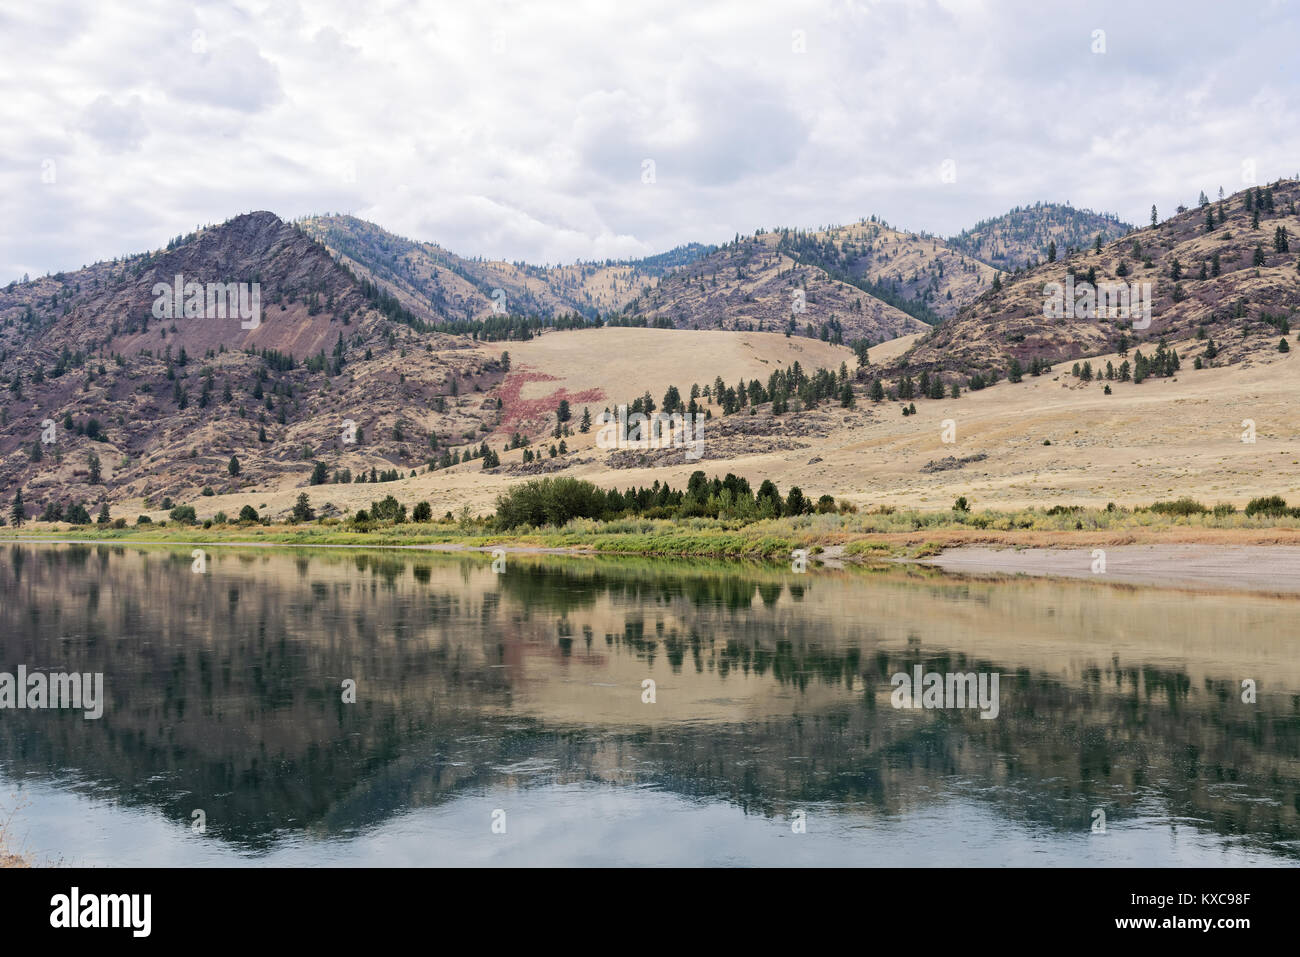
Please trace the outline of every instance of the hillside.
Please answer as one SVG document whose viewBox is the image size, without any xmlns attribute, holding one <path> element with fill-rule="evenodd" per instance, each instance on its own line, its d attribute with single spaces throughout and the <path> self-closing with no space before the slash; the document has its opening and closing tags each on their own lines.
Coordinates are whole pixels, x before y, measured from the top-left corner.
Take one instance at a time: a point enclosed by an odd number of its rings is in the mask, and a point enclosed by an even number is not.
<svg viewBox="0 0 1300 957">
<path fill-rule="evenodd" d="M 379 283 L 416 316 L 427 322 L 485 320 L 504 309 L 513 314 L 553 318 L 573 314 L 617 324 L 672 328 L 759 331 L 794 329 L 838 342 L 864 338 L 876 342 L 904 335 L 952 315 L 991 284 L 995 270 L 932 236 L 896 230 L 873 218 L 854 225 L 809 232 L 797 230 L 760 231 L 717 247 L 694 244 L 632 262 L 547 267 L 463 258 L 435 244 L 400 238 L 373 224 L 346 215 L 304 218 L 298 225 L 332 251 L 353 272 Z"/>
<path fill-rule="evenodd" d="M 552 267 L 464 258 L 430 242 L 418 242 L 394 235 L 373 224 L 350 216 L 320 216 L 303 219 L 297 225 L 332 251 L 357 274 L 382 283 L 407 308 L 426 321 L 486 319 L 504 309 L 513 314 L 551 316 L 574 312 L 590 318 L 617 310 L 657 276 L 693 260 L 710 249 L 696 243 L 634 263 L 581 263 Z"/>
<path fill-rule="evenodd" d="M 401 309 L 325 246 L 268 213 L 252 213 L 173 241 L 165 249 L 0 290 L 0 493 L 9 501 L 20 486 L 33 513 L 53 503 L 111 503 L 114 515 L 165 514 L 170 501 L 234 515 L 245 505 L 282 517 L 304 489 L 328 513 L 363 507 L 391 492 L 409 504 L 428 498 L 439 510 L 489 509 L 498 491 L 526 476 L 562 472 L 610 485 L 681 483 L 697 468 L 799 485 L 861 504 L 940 504 L 953 491 L 1006 505 L 1062 497 L 1126 501 L 1183 492 L 1233 499 L 1286 482 L 1293 453 L 1280 430 L 1296 383 L 1293 359 L 1277 349 L 1298 307 L 1295 206 L 1300 185 L 1285 182 L 1188 212 L 1104 246 L 996 279 L 974 302 L 934 328 L 866 293 L 909 265 L 974 290 L 992 272 L 940 243 L 869 222 L 818 233 L 764 233 L 664 264 L 647 291 L 601 328 L 545 330 L 522 341 L 491 341 L 492 330 L 452 336 Z M 601 449 L 579 418 L 645 396 L 666 406 L 671 387 L 709 417 L 701 457 L 689 460 L 680 449 Z M 1067 281 L 1071 270 L 1080 282 L 1126 279 L 1153 283 L 1151 326 L 1134 330 L 1131 320 L 1044 318 L 1044 284 Z M 250 329 L 234 318 L 154 318 L 153 289 L 175 278 L 261 283 L 263 313 Z M 1161 339 L 1180 360 L 1129 378 L 1101 373 L 1156 353 Z M 1260 442 L 1241 463 L 1230 454 L 1243 417 L 1259 421 Z M 879 336 L 865 365 L 846 343 Z M 1061 364 L 1087 357 L 1097 377 L 1075 376 Z M 1213 419 L 1231 434 L 1197 438 L 1197 423 Z M 1166 452 L 1151 456 L 1151 422 L 1159 419 Z M 956 445 L 939 442 L 941 421 L 960 423 Z M 1024 379 L 984 389 L 1019 362 Z M 786 253 L 840 269 L 857 286 Z M 552 435 L 562 402 L 573 418 Z M 1037 359 L 1055 366 L 1031 375 Z M 805 310 L 789 311 L 799 290 Z M 313 470 L 328 484 L 313 491 Z M 904 416 L 895 398 L 917 409 Z"/>
<path fill-rule="evenodd" d="M 834 342 L 862 339 L 878 342 L 925 328 L 920 319 L 858 287 L 833 277 L 818 264 L 802 263 L 783 250 L 782 234 L 761 232 L 754 236 L 742 237 L 666 275 L 626 305 L 614 322 L 684 329 L 720 329 L 750 331 L 797 331 Z"/>
<path fill-rule="evenodd" d="M 1300 231 L 1296 208 L 1300 187 L 1296 181 L 1281 181 L 1268 187 L 1242 192 L 1200 208 L 1186 210 L 1154 227 L 1143 228 L 1104 245 L 1100 253 L 1089 247 L 1026 271 L 1003 276 L 1001 291 L 990 290 L 924 338 L 903 359 L 899 370 L 1000 371 L 1004 376 L 1013 359 L 1027 369 L 1035 358 L 1056 363 L 1132 347 L 1150 352 L 1161 339 L 1212 338 L 1217 354 L 1206 359 L 1216 364 L 1234 363 L 1257 354 L 1277 351 L 1279 335 L 1288 329 L 1300 304 L 1295 241 Z M 1095 319 L 1045 316 L 1045 301 L 1052 282 L 1064 289 L 1068 281 L 1081 293 L 1083 283 L 1151 283 L 1151 320 L 1148 328 L 1135 328 L 1133 321 L 1103 315 Z M 1285 252 L 1277 248 L 1278 230 L 1285 230 Z M 1206 228 L 1212 213 L 1215 226 Z"/>
<path fill-rule="evenodd" d="M 0 382 L 6 389 L 0 409 L 0 482 L 7 490 L 22 486 L 35 498 L 130 496 L 153 499 L 194 495 L 203 487 L 232 491 L 280 476 L 304 482 L 315 458 L 330 449 L 333 468 L 407 469 L 423 461 L 436 442 L 462 444 L 489 428 L 496 410 L 474 393 L 501 381 L 500 361 L 475 352 L 466 338 L 421 333 L 378 312 L 363 286 L 318 243 L 264 211 L 172 241 L 167 249 L 5 288 L 0 294 Z M 188 282 L 259 283 L 262 310 L 257 320 L 195 316 L 155 319 L 155 283 L 171 286 L 178 275 Z M 345 419 L 355 422 L 366 445 L 344 441 Z M 231 455 L 239 460 L 238 476 L 229 471 Z M 100 480 L 91 483 L 93 455 Z"/>
<path fill-rule="evenodd" d="M 947 241 L 952 248 L 1003 271 L 1022 269 L 1046 260 L 1053 241 L 1062 256 L 1069 249 L 1080 249 L 1093 244 L 1099 234 L 1104 243 L 1119 238 L 1133 228 L 1112 215 L 1055 203 L 1037 203 L 1030 207 L 1017 207 L 1005 214 L 982 221 Z"/>
</svg>

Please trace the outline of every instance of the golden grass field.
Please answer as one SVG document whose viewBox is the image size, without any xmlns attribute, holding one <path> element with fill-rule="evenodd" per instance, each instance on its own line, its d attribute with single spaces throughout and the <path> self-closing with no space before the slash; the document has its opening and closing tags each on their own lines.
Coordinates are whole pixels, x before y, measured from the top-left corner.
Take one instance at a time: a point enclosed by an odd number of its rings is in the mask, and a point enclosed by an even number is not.
<svg viewBox="0 0 1300 957">
<path fill-rule="evenodd" d="M 873 404 L 860 395 L 856 411 L 823 405 L 824 432 L 792 438 L 805 447 L 790 450 L 739 452 L 726 459 L 708 458 L 707 441 L 703 460 L 659 468 L 611 469 L 604 464 L 608 453 L 594 447 L 594 432 L 566 439 L 574 457 L 596 459 L 559 472 L 608 486 L 648 485 L 659 479 L 680 487 L 697 467 L 709 474 L 741 473 L 754 484 L 770 477 L 784 493 L 794 483 L 814 498 L 827 493 L 865 508 L 886 505 L 947 510 L 957 496 L 966 496 L 975 508 L 1013 509 L 1034 505 L 1141 505 L 1187 494 L 1208 504 L 1226 501 L 1240 506 L 1255 496 L 1295 494 L 1300 476 L 1300 444 L 1294 410 L 1300 372 L 1295 354 L 1270 354 L 1228 367 L 1193 370 L 1200 343 L 1176 343 L 1184 368 L 1176 378 L 1111 384 L 1114 395 L 1103 395 L 1103 382 L 1081 383 L 1061 364 L 1051 373 L 944 400 L 916 400 L 917 415 L 904 417 L 899 403 Z M 857 365 L 852 350 L 813 340 L 770 333 L 607 328 L 547 334 L 525 343 L 508 343 L 515 371 L 554 377 L 526 383 L 521 398 L 537 401 L 557 392 L 598 389 L 608 399 L 592 405 L 592 414 L 649 390 L 658 400 L 672 383 L 686 396 L 692 382 L 709 383 L 719 374 L 731 385 L 741 378 L 762 378 L 796 360 L 806 369 Z M 390 492 L 406 504 L 428 499 L 437 515 L 467 507 L 477 514 L 491 511 L 496 495 L 521 476 L 484 473 L 476 462 L 383 485 L 355 484 L 307 488 L 297 479 L 239 494 L 194 499 L 200 518 L 248 504 L 273 514 L 289 508 L 300 491 L 308 490 L 314 503 L 356 509 Z M 928 461 L 982 454 L 987 458 L 954 470 L 921 473 Z M 873 366 L 903 352 L 916 337 L 909 336 L 872 349 Z M 141 502 L 119 502 L 113 513 L 133 518 Z M 955 424 L 956 442 L 940 441 L 945 419 Z M 1245 419 L 1255 422 L 1256 442 L 1241 441 Z M 500 355 L 502 343 L 480 346 L 485 356 Z M 501 455 L 503 466 L 521 460 L 519 450 Z M 1100 369 L 1119 356 L 1093 357 Z M 489 443 L 500 449 L 508 436 L 493 435 Z"/>
</svg>

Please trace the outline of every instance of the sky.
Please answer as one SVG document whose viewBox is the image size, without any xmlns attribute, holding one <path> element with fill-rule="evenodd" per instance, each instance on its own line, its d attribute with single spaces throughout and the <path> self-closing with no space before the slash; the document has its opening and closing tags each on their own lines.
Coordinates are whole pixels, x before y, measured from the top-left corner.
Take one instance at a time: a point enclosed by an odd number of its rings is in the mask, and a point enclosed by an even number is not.
<svg viewBox="0 0 1300 957">
<path fill-rule="evenodd" d="M 1144 224 L 1154 203 L 1164 218 L 1178 205 L 1300 172 L 1299 2 L 1104 1 L 936 0 L 897 2 L 713 2 L 709 0 L 466 2 L 168 2 L 164 0 L 0 0 L 0 283 L 159 247 L 175 235 L 261 208 L 286 218 L 345 212 L 464 255 L 546 264 L 650 255 L 689 241 L 722 242 L 762 227 L 813 227 L 879 215 L 892 225 L 946 236 L 1018 205 L 1063 201 Z"/>
</svg>

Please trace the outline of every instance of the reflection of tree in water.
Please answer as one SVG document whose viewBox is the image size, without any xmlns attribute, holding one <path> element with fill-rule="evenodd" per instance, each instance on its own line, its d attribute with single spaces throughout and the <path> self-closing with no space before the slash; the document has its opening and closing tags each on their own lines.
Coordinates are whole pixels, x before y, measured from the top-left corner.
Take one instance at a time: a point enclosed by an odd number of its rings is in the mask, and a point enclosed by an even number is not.
<svg viewBox="0 0 1300 957">
<path fill-rule="evenodd" d="M 0 713 L 0 758 L 11 773 L 66 780 L 68 774 L 127 803 L 154 807 L 181 825 L 202 806 L 213 836 L 251 848 L 271 846 L 287 831 L 335 834 L 375 825 L 404 808 L 432 806 L 489 786 L 632 780 L 702 800 L 727 800 L 757 814 L 781 814 L 808 804 L 838 805 L 843 813 L 898 814 L 958 792 L 986 802 L 1002 816 L 1070 833 L 1086 829 L 1093 806 L 1117 824 L 1150 795 L 1172 814 L 1204 820 L 1215 832 L 1261 842 L 1296 841 L 1300 831 L 1300 708 L 1292 700 L 1266 699 L 1254 711 L 1239 708 L 1235 678 L 1210 679 L 1199 689 L 1178 669 L 1099 663 L 1073 682 L 915 642 L 904 649 L 880 646 L 866 626 L 852 642 L 828 633 L 825 619 L 789 613 L 788 584 L 762 568 L 729 577 L 712 567 L 672 575 L 664 566 L 520 562 L 499 578 L 478 558 L 436 559 L 380 554 L 218 556 L 208 576 L 192 574 L 188 550 L 14 547 L 0 561 L 0 640 L 5 666 L 39 662 L 50 670 L 104 671 L 109 702 L 103 719 L 89 723 L 75 713 Z M 512 711 L 515 644 L 522 639 L 565 657 L 613 655 L 710 677 L 723 696 L 731 682 L 749 678 L 793 694 L 787 713 L 738 711 L 735 723 L 672 722 L 644 728 L 556 726 Z M 898 711 L 889 706 L 889 676 L 921 664 L 926 671 L 1002 673 L 1000 718 L 981 721 L 977 711 Z M 622 628 L 594 630 L 579 614 L 602 603 L 615 609 Z M 358 680 L 358 704 L 343 705 L 338 689 L 345 676 Z M 959 598 L 950 582 L 908 584 Z"/>
</svg>

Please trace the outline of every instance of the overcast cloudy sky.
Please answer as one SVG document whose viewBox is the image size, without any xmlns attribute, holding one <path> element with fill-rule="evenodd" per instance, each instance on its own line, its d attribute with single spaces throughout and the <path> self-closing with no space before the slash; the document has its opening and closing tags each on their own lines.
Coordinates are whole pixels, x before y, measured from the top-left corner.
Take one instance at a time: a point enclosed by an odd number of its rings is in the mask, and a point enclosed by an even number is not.
<svg viewBox="0 0 1300 957">
<path fill-rule="evenodd" d="M 1297 2 L 975 2 L 713 2 L 709 0 L 317 3 L 0 0 L 0 282 L 157 247 L 171 236 L 262 207 L 287 218 L 330 211 L 351 212 L 406 236 L 437 241 L 459 253 L 543 263 L 650 254 L 690 240 L 720 241 L 761 227 L 847 222 L 875 212 L 897 226 L 948 234 L 1021 203 L 1067 201 L 1144 222 L 1154 201 L 1163 215 L 1205 191 L 1239 190 L 1252 165 L 1260 183 L 1300 171 Z"/>
</svg>

